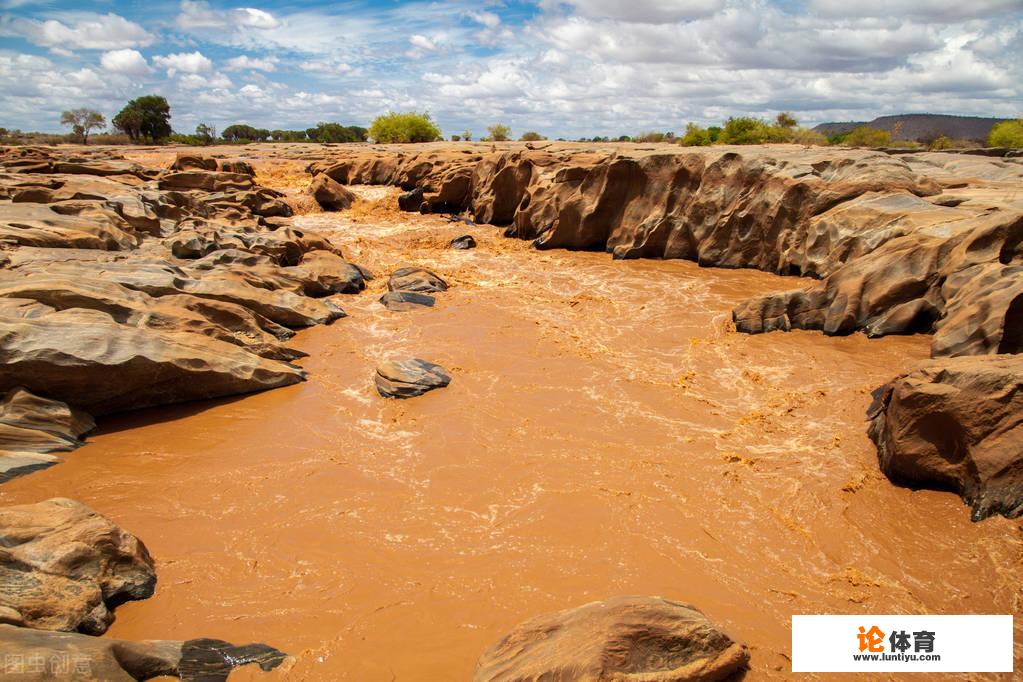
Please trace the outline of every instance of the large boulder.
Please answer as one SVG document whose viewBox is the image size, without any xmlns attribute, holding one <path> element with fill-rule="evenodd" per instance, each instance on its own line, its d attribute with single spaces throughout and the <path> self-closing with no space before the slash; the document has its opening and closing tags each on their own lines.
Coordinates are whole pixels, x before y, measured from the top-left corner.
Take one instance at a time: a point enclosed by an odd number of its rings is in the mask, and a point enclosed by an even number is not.
<svg viewBox="0 0 1023 682">
<path fill-rule="evenodd" d="M 390 276 L 388 282 L 388 291 L 409 291 L 423 293 L 443 292 L 448 289 L 448 283 L 435 273 L 424 268 L 412 267 L 403 267 L 393 272 Z"/>
<path fill-rule="evenodd" d="M 114 619 L 112 608 L 124 601 L 152 596 L 157 581 L 153 561 L 141 541 L 82 504 L 69 499 L 54 498 L 37 504 L 0 507 L 0 612 L 5 622 L 38 629 L 102 634 Z"/>
<path fill-rule="evenodd" d="M 416 358 L 388 360 L 377 367 L 375 379 L 376 388 L 382 397 L 405 399 L 418 396 L 431 390 L 447 386 L 452 378 L 440 365 Z"/>
<path fill-rule="evenodd" d="M 693 606 L 656 597 L 628 596 L 589 604 L 533 619 L 518 626 L 484 653 L 477 664 L 473 682 L 572 682 L 583 680 L 598 682 L 654 682 L 711 681 L 733 679 L 748 667 L 749 653 L 747 646 L 735 641 Z"/>
<path fill-rule="evenodd" d="M 890 479 L 900 484 L 958 492 L 972 509 L 972 518 L 976 521 L 996 513 L 1013 518 L 1023 514 L 1023 354 L 954 357 L 931 360 L 896 378 L 877 390 L 868 415 L 870 419 L 869 435 L 876 445 L 881 468 Z"/>
<path fill-rule="evenodd" d="M 225 641 L 212 639 L 195 639 L 184 641 L 130 641 L 108 638 L 99 638 L 76 633 L 48 632 L 0 624 L 0 649 L 7 654 L 3 669 L 13 679 L 35 682 L 55 680 L 74 680 L 78 682 L 131 682 L 161 677 L 175 677 L 187 682 L 224 682 L 233 668 L 254 663 L 265 671 L 272 670 L 285 660 L 286 654 L 264 644 L 233 645 Z"/>
<path fill-rule="evenodd" d="M 305 192 L 313 197 L 321 207 L 327 210 L 337 211 L 350 208 L 356 199 L 356 195 L 347 188 L 334 180 L 324 173 L 316 175 Z"/>
</svg>

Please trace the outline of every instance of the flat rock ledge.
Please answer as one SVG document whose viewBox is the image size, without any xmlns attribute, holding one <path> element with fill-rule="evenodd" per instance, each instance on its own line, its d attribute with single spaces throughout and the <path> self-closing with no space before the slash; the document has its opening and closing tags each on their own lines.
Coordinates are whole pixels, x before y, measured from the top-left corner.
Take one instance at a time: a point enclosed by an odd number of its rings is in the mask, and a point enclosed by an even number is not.
<svg viewBox="0 0 1023 682">
<path fill-rule="evenodd" d="M 868 433 L 876 445 L 881 469 L 893 482 L 910 486 L 958 492 L 971 508 L 974 522 L 998 513 L 1011 519 L 1023 515 L 1023 354 L 939 358 L 926 362 L 877 389 L 868 416 L 871 420 Z"/>
<path fill-rule="evenodd" d="M 735 641 L 693 606 L 656 597 L 624 596 L 589 604 L 536 618 L 519 625 L 485 652 L 477 663 L 473 682 L 572 682 L 583 680 L 606 682 L 662 682 L 740 680 L 748 666 L 749 651 L 746 645 Z"/>
<path fill-rule="evenodd" d="M 91 416 L 62 402 L 39 397 L 20 387 L 9 391 L 0 401 L 0 483 L 22 474 L 48 467 L 60 460 L 51 453 L 72 450 L 82 445 L 81 436 L 94 428 L 95 424 Z"/>
<path fill-rule="evenodd" d="M 79 502 L 63 498 L 55 498 L 38 503 L 0 508 L 0 622 L 46 630 L 102 634 L 114 620 L 112 609 L 123 601 L 147 598 L 153 594 L 156 582 L 154 562 L 144 544 L 137 538 Z"/>
<path fill-rule="evenodd" d="M 234 668 L 253 663 L 265 671 L 273 670 L 286 659 L 286 654 L 264 644 L 250 644 L 239 646 L 217 639 L 195 639 L 184 641 L 151 640 L 138 642 L 89 636 L 84 634 L 48 632 L 0 624 L 0 650 L 6 654 L 5 671 L 14 679 L 34 682 L 46 680 L 101 680 L 105 682 L 129 682 L 169 676 L 189 682 L 222 682 Z"/>
<path fill-rule="evenodd" d="M 381 397 L 403 399 L 419 396 L 429 391 L 447 386 L 451 380 L 450 376 L 440 365 L 417 358 L 388 360 L 377 367 L 375 381 L 377 390 Z"/>
</svg>

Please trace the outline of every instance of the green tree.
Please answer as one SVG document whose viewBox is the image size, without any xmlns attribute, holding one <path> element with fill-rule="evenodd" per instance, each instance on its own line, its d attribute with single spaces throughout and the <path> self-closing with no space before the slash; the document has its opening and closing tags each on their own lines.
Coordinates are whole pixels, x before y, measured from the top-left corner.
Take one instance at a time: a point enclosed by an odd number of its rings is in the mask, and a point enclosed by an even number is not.
<svg viewBox="0 0 1023 682">
<path fill-rule="evenodd" d="M 61 125 L 67 126 L 71 126 L 73 134 L 82 138 L 84 144 L 88 144 L 88 137 L 91 130 L 105 128 L 107 124 L 103 115 L 94 110 L 86 108 L 80 108 L 62 112 L 61 117 Z"/>
<path fill-rule="evenodd" d="M 489 137 L 491 141 L 506 141 L 510 139 L 511 133 L 511 128 L 506 125 L 498 123 L 488 127 Z"/>
<path fill-rule="evenodd" d="M 428 112 L 419 113 L 412 111 L 410 112 L 389 112 L 376 118 L 372 123 L 368 132 L 369 136 L 379 143 L 405 143 L 430 142 L 438 139 L 441 135 L 440 129 L 432 120 Z"/>
<path fill-rule="evenodd" d="M 472 139 L 472 132 L 470 131 L 466 130 L 462 132 L 460 136 L 462 140 L 467 141 L 471 141 Z"/>
<path fill-rule="evenodd" d="M 453 142 L 457 142 L 461 140 L 461 136 L 456 134 L 454 134 L 450 136 L 450 140 Z"/>
<path fill-rule="evenodd" d="M 1017 119 L 1000 123 L 993 126 L 988 139 L 988 145 L 996 147 L 1023 148 L 1023 119 Z"/>
<path fill-rule="evenodd" d="M 548 139 L 536 131 L 527 131 L 520 136 L 520 141 L 540 141 Z"/>
<path fill-rule="evenodd" d="M 776 118 L 776 123 L 779 127 L 788 129 L 795 128 L 798 124 L 797 119 L 789 112 L 780 112 Z"/>
<path fill-rule="evenodd" d="M 246 124 L 235 124 L 225 127 L 222 134 L 223 139 L 229 142 L 240 142 L 259 141 L 266 138 L 260 135 L 265 132 L 268 136 L 270 131 L 262 131 Z"/>
<path fill-rule="evenodd" d="M 156 95 L 147 95 L 132 100 L 113 118 L 112 123 L 115 128 L 127 134 L 135 142 L 145 138 L 157 143 L 167 138 L 172 132 L 170 121 L 171 116 L 169 104 L 164 97 Z"/>
<path fill-rule="evenodd" d="M 216 137 L 216 131 L 215 127 L 202 123 L 201 123 L 196 126 L 195 132 L 195 136 L 199 138 L 206 145 L 211 144 Z"/>
</svg>

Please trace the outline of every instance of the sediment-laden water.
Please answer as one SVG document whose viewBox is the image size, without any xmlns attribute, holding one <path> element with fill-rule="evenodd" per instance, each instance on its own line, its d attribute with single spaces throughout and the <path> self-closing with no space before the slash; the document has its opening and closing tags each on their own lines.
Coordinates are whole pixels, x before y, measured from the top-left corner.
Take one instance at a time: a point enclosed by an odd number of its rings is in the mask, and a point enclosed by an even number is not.
<svg viewBox="0 0 1023 682">
<path fill-rule="evenodd" d="M 298 217 L 296 227 L 325 234 L 378 277 L 364 294 L 339 299 L 351 317 L 301 332 L 292 345 L 309 353 L 307 383 L 236 399 L 140 411 L 103 420 L 88 444 L 56 467 L 4 484 L 0 499 L 5 505 L 63 495 L 80 500 L 145 540 L 158 563 L 159 586 L 153 599 L 121 605 L 109 637 L 186 639 L 198 632 L 232 641 L 264 641 L 295 656 L 273 674 L 291 679 L 466 680 L 482 650 L 519 622 L 534 615 L 620 594 L 654 594 L 691 602 L 752 648 L 752 679 L 788 678 L 789 620 L 792 613 L 1020 613 L 1023 546 L 1019 523 L 998 517 L 974 525 L 957 495 L 895 487 L 880 474 L 863 418 L 873 389 L 928 354 L 930 337 L 830 337 L 803 331 L 748 336 L 732 332 L 729 312 L 741 300 L 803 283 L 756 271 L 701 268 L 687 261 L 612 261 L 606 254 L 536 250 L 489 227 L 452 224 L 442 217 L 391 213 L 392 190 L 365 188 L 365 206 L 382 199 L 379 210 Z M 374 366 L 391 355 L 414 355 L 442 364 L 454 377 L 449 387 L 410 401 L 381 400 L 372 385 Z M 389 271 L 405 263 L 431 267 L 453 285 L 431 310 L 391 313 L 377 303 Z M 448 240 L 468 231 L 481 243 L 474 251 L 449 250 Z M 231 679 L 258 674 L 239 669 Z"/>
</svg>

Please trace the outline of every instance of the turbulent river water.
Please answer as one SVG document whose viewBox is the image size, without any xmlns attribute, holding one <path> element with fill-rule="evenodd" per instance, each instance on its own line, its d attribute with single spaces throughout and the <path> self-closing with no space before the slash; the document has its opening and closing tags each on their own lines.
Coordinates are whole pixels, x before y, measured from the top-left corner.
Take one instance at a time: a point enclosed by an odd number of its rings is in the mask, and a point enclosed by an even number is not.
<svg viewBox="0 0 1023 682">
<path fill-rule="evenodd" d="M 350 317 L 301 332 L 292 344 L 309 353 L 305 384 L 229 400 L 142 411 L 104 419 L 86 447 L 67 455 L 62 465 L 4 484 L 0 501 L 9 505 L 62 495 L 80 500 L 143 539 L 156 559 L 160 584 L 153 598 L 120 606 L 110 637 L 184 639 L 201 636 L 270 643 L 295 657 L 270 675 L 239 669 L 231 679 L 467 680 L 482 650 L 523 619 L 617 594 L 651 594 L 692 602 L 752 649 L 752 679 L 788 679 L 789 619 L 792 613 L 1020 613 L 1023 554 L 1019 523 L 996 517 L 974 525 L 958 495 L 896 488 L 880 474 L 864 418 L 871 390 L 928 354 L 928 337 L 830 338 L 812 331 L 745 336 L 731 330 L 730 309 L 750 295 L 800 286 L 803 282 L 755 271 L 707 269 L 685 261 L 612 261 L 606 254 L 535 250 L 493 228 L 389 211 L 393 190 L 362 187 L 365 211 L 298 217 L 297 226 L 331 237 L 347 256 L 379 275 L 364 294 L 340 298 Z M 382 400 L 373 388 L 374 365 L 391 355 L 416 355 L 448 367 L 454 379 L 449 387 L 409 401 Z M 405 263 L 430 267 L 453 284 L 433 309 L 395 314 L 377 304 L 389 271 Z M 448 240 L 468 231 L 481 243 L 475 251 L 451 251 Z"/>
</svg>

